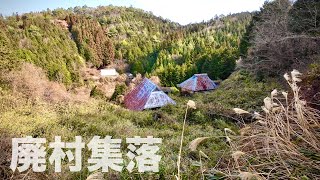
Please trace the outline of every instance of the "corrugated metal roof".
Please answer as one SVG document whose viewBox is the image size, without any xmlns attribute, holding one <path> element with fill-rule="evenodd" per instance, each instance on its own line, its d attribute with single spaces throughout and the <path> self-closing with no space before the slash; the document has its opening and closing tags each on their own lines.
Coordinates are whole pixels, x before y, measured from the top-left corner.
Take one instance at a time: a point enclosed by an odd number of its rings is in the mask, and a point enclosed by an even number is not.
<svg viewBox="0 0 320 180">
<path fill-rule="evenodd" d="M 193 76 L 180 84 L 178 84 L 178 88 L 179 87 L 186 90 L 193 91 L 203 91 L 215 89 L 217 86 L 208 76 L 207 74 L 194 74 Z"/>
<path fill-rule="evenodd" d="M 141 110 L 151 108 L 161 107 L 168 104 L 175 104 L 175 102 L 167 95 L 160 90 L 160 88 L 151 81 L 149 79 L 145 78 L 137 87 L 126 95 L 124 99 L 124 104 L 128 109 L 135 110 Z"/>
<path fill-rule="evenodd" d="M 160 107 L 164 106 L 168 104 L 176 104 L 169 96 L 162 91 L 155 91 L 151 93 L 144 107 L 144 109 L 149 109 L 153 108 Z"/>
</svg>

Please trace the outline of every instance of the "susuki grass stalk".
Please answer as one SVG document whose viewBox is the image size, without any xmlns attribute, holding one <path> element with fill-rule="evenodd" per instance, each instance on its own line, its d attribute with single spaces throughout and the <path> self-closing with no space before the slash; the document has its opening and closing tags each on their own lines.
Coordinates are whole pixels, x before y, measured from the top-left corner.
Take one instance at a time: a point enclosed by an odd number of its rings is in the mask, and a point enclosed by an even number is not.
<svg viewBox="0 0 320 180">
<path fill-rule="evenodd" d="M 184 133 L 186 118 L 187 117 L 188 105 L 186 108 L 185 116 L 184 118 L 182 131 L 181 136 L 180 145 L 177 164 L 178 171 L 177 175 L 177 179 L 180 180 L 180 171 L 181 159 L 182 149 L 183 143 Z"/>
<path fill-rule="evenodd" d="M 181 157 L 183 144 L 184 134 L 185 127 L 187 115 L 188 109 L 189 107 L 194 109 L 196 108 L 195 106 L 195 102 L 191 100 L 189 100 L 187 104 L 187 105 L 184 118 L 182 130 L 180 144 L 179 152 L 178 156 L 177 165 L 178 172 L 176 178 L 179 180 L 181 179 Z"/>
<path fill-rule="evenodd" d="M 203 180 L 204 180 L 204 174 L 203 171 L 204 173 L 203 168 L 201 156 L 201 151 L 199 151 L 199 156 L 200 164 L 200 168 L 202 179 Z"/>
<path fill-rule="evenodd" d="M 320 175 L 312 171 L 316 169 L 320 169 L 319 163 L 311 158 L 309 154 L 320 154 L 320 134 L 318 130 L 320 127 L 320 112 L 307 106 L 305 101 L 301 100 L 300 89 L 297 83 L 301 81 L 300 77 L 301 73 L 296 70 L 293 70 L 290 77 L 288 74 L 283 75 L 291 88 L 293 97 L 291 101 L 288 98 L 288 93 L 282 92 L 285 102 L 282 102 L 278 97 L 277 90 L 272 91 L 271 96 L 264 99 L 264 106 L 261 107 L 265 113 L 264 115 L 255 115 L 257 121 L 240 130 L 241 136 L 226 136 L 232 151 L 237 151 L 232 153 L 233 161 L 225 156 L 220 164 L 215 166 L 214 171 L 218 172 L 222 172 L 230 178 L 235 177 L 242 179 L 286 179 L 290 177 L 294 179 L 300 179 L 304 176 L 314 179 L 319 179 Z M 235 107 L 234 111 L 240 115 L 248 112 Z"/>
</svg>

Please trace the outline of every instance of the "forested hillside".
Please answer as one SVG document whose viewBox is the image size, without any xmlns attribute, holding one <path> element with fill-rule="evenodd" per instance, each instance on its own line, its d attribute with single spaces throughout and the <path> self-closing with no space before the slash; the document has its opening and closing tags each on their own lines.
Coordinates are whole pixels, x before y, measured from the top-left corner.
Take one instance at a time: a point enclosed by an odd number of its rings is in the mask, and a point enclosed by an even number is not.
<svg viewBox="0 0 320 180">
<path fill-rule="evenodd" d="M 74 82 L 81 82 L 81 78 L 79 72 L 80 67 L 85 64 L 85 62 L 78 52 L 76 44 L 70 37 L 68 31 L 52 23 L 50 19 L 46 19 L 42 14 L 33 14 L 35 15 L 15 16 L 8 17 L 5 19 L 1 18 L 0 22 L 1 26 L 0 37 L 1 54 L 5 54 L 1 58 L 1 70 L 11 70 L 19 66 L 19 62 L 27 62 L 32 63 L 46 70 L 49 79 L 58 81 L 69 85 Z"/>
<path fill-rule="evenodd" d="M 19 15 L 15 14 L 7 17 L 0 16 L 0 179 L 91 179 L 180 179 L 320 179 L 320 111 L 320 2 L 316 0 L 276 0 L 265 2 L 258 12 L 249 12 L 214 17 L 209 21 L 183 26 L 139 9 L 110 6 L 91 8 L 85 6 L 66 9 L 47 10 Z M 87 143 L 95 136 L 111 136 L 117 140 L 137 136 L 145 137 L 152 136 L 163 139 L 158 154 L 162 156 L 159 165 L 159 172 L 151 173 L 142 173 L 135 169 L 131 172 L 124 168 L 121 172 L 111 170 L 105 173 L 88 171 L 90 150 L 84 149 L 81 171 L 71 173 L 68 160 L 62 161 L 62 172 L 55 172 L 53 163 L 46 161 L 47 169 L 43 172 L 34 172 L 31 168 L 23 172 L 13 171 L 10 167 L 11 159 L 12 137 L 21 137 L 46 138 L 48 142 L 54 141 L 55 136 L 62 136 L 62 141 L 73 142 L 76 136 L 82 136 L 83 142 Z M 124 96 L 140 83 L 144 75 L 160 86 L 175 86 L 195 73 L 207 73 L 214 80 L 221 80 L 216 90 L 201 92 L 181 92 L 175 87 L 168 88 L 168 95 L 177 104 L 139 111 L 132 111 L 125 108 L 123 104 Z M 106 67 L 115 67 L 120 75 L 113 78 L 101 76 L 99 70 Z M 129 151 L 121 146 L 123 157 Z M 125 73 L 133 73 L 133 78 Z"/>
<path fill-rule="evenodd" d="M 46 70 L 49 78 L 69 85 L 73 82 L 78 83 L 82 82 L 79 72 L 79 68 L 84 65 L 100 68 L 115 63 L 128 63 L 130 68 L 118 69 L 122 72 L 128 72 L 159 76 L 162 81 L 163 85 L 174 86 L 195 73 L 208 73 L 212 79 L 226 79 L 235 68 L 235 63 L 239 56 L 239 46 L 241 38 L 252 16 L 248 13 L 236 14 L 224 17 L 217 17 L 207 22 L 183 26 L 155 16 L 150 13 L 138 9 L 108 6 L 95 8 L 77 7 L 66 10 L 62 9 L 48 10 L 43 12 L 20 15 L 15 15 L 1 19 L 2 51 L 11 51 L 10 56 L 15 60 L 19 60 L 36 64 Z"/>
</svg>

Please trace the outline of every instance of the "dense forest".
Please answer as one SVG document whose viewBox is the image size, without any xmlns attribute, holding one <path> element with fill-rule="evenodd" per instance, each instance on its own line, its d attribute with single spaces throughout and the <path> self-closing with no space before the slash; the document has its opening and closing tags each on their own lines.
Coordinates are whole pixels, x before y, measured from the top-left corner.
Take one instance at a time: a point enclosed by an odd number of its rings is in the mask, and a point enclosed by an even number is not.
<svg viewBox="0 0 320 180">
<path fill-rule="evenodd" d="M 91 8 L 87 6 L 10 15 L 5 17 L 0 16 L 0 179 L 180 179 L 239 179 L 243 180 L 256 179 L 320 179 L 320 92 L 320 2 L 316 0 L 274 0 L 265 2 L 259 11 L 216 16 L 208 21 L 184 26 L 142 10 L 131 7 L 102 6 Z M 10 170 L 12 138 L 28 136 L 45 138 L 52 142 L 58 134 L 64 142 L 74 141 L 75 136 L 81 135 L 85 143 L 89 142 L 93 136 L 110 136 L 121 139 L 137 136 L 145 137 L 150 135 L 163 139 L 158 154 L 162 156 L 159 166 L 159 173 L 141 173 L 134 169 L 132 173 L 124 169 L 121 173 L 111 170 L 107 173 L 88 171 L 89 162 L 83 161 L 81 172 L 70 172 L 70 162 L 62 161 L 62 173 L 54 172 L 53 163 L 46 162 L 47 168 L 45 172 L 33 172 L 31 168 L 27 171 L 21 172 Z M 217 88 L 212 91 L 184 94 L 174 87 L 170 87 L 167 95 L 177 103 L 159 108 L 140 111 L 132 111 L 125 108 L 119 97 L 123 97 L 141 82 L 144 76 L 162 86 L 175 86 L 195 73 L 206 73 L 214 80 L 220 80 Z M 106 67 L 115 67 L 120 75 L 114 79 L 100 76 L 99 70 Z M 89 159 L 90 153 L 87 148 L 83 153 L 83 159 Z M 134 74 L 131 80 L 126 73 Z"/>
<path fill-rule="evenodd" d="M 174 86 L 196 73 L 207 73 L 212 79 L 226 79 L 235 68 L 236 62 L 240 55 L 239 47 L 241 39 L 251 18 L 250 13 L 243 13 L 226 16 L 218 16 L 207 22 L 183 26 L 155 16 L 142 10 L 131 8 L 109 6 L 105 7 L 91 8 L 85 6 L 66 9 L 47 10 L 43 12 L 20 15 L 14 15 L 1 19 L 1 46 L 6 54 L 14 59 L 33 63 L 45 69 L 50 79 L 59 81 L 69 85 L 73 82 L 81 84 L 81 78 L 78 71 L 79 67 L 85 64 L 97 68 L 101 68 L 114 63 L 120 62 L 129 64 L 129 68 L 119 70 L 123 72 L 132 72 L 133 74 L 158 75 L 162 81 L 163 85 Z"/>
</svg>

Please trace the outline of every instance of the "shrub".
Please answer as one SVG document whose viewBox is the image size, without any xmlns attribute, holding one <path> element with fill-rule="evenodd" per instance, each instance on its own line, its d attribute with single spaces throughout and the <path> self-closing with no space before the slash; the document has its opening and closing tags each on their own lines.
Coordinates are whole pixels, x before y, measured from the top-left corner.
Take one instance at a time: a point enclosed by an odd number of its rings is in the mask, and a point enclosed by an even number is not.
<svg viewBox="0 0 320 180">
<path fill-rule="evenodd" d="M 302 78 L 302 82 L 299 84 L 301 87 L 301 94 L 302 98 L 306 100 L 310 106 L 316 109 L 320 110 L 320 64 L 312 64 L 307 74 Z"/>
<path fill-rule="evenodd" d="M 170 87 L 171 92 L 169 92 L 175 95 L 178 95 L 180 92 L 178 88 L 174 87 Z"/>
<path fill-rule="evenodd" d="M 66 101 L 70 100 L 70 94 L 66 90 L 64 86 L 56 82 L 49 81 L 46 75 L 42 69 L 33 65 L 34 64 L 24 63 L 20 70 L 12 71 L 3 77 L 7 81 L 8 81 L 14 92 L 22 94 L 29 99 L 35 100 L 39 98 L 51 102 L 59 102 Z"/>
<path fill-rule="evenodd" d="M 92 90 L 90 92 L 90 97 L 92 97 L 105 99 L 108 97 L 106 97 L 104 92 L 96 86 L 94 86 Z"/>
<path fill-rule="evenodd" d="M 256 113 L 252 115 L 258 120 L 254 123 L 249 125 L 245 125 L 240 131 L 240 136 L 234 136 L 233 133 L 225 129 L 225 134 L 227 141 L 230 145 L 231 151 L 212 171 L 212 176 L 218 176 L 218 174 L 228 177 L 239 177 L 242 179 L 285 179 L 289 178 L 298 179 L 305 178 L 316 179 L 320 176 L 319 171 L 320 167 L 318 162 L 320 151 L 320 134 L 318 130 L 320 127 L 320 112 L 307 106 L 305 101 L 300 98 L 300 89 L 296 83 L 301 81 L 299 72 L 295 70 L 291 72 L 291 77 L 287 74 L 284 76 L 292 90 L 293 98 L 294 99 L 290 100 L 287 92 L 282 92 L 280 96 L 277 90 L 273 90 L 270 97 L 265 97 L 263 109 L 264 116 Z M 237 109 L 237 111 L 240 115 L 250 113 L 245 111 Z M 232 159 L 229 158 L 231 154 Z"/>
<path fill-rule="evenodd" d="M 122 84 L 117 84 L 115 88 L 115 90 L 111 98 L 111 100 L 116 100 L 116 98 L 120 95 L 124 95 L 125 91 L 126 93 L 127 87 L 124 83 L 120 83 Z"/>
</svg>

